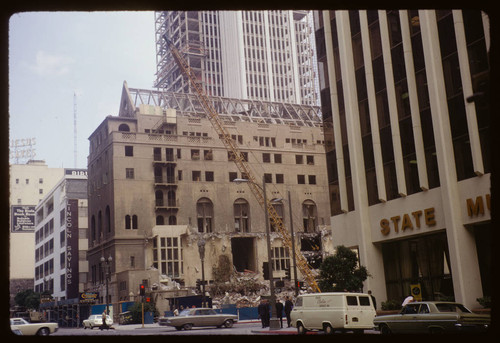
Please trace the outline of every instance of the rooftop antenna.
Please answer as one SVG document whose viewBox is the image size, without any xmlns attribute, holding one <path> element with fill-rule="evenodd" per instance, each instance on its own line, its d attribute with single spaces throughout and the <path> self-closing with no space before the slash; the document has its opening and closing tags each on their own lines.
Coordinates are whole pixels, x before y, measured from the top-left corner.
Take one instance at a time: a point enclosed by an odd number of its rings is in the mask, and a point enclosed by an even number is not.
<svg viewBox="0 0 500 343">
<path fill-rule="evenodd" d="M 77 168 L 77 109 L 76 96 L 76 92 L 74 92 L 74 168 Z"/>
</svg>

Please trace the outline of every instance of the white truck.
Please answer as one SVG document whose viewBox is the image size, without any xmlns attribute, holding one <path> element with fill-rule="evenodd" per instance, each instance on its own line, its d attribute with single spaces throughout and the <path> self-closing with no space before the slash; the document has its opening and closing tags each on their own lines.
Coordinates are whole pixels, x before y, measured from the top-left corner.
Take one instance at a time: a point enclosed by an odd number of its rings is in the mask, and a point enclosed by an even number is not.
<svg viewBox="0 0 500 343">
<path fill-rule="evenodd" d="M 291 325 L 297 328 L 299 334 L 304 334 L 309 330 L 322 330 L 327 334 L 332 334 L 336 331 L 353 331 L 359 333 L 363 333 L 365 329 L 374 329 L 373 319 L 377 315 L 370 295 L 363 293 L 337 292 L 323 293 L 305 294 L 297 297 L 295 304 L 291 313 Z"/>
</svg>

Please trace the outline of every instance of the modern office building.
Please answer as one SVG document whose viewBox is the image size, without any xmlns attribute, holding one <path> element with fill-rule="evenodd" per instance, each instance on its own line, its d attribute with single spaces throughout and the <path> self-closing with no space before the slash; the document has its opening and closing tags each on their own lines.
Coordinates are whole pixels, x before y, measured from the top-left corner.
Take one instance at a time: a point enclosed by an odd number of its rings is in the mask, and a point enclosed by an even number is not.
<svg viewBox="0 0 500 343">
<path fill-rule="evenodd" d="M 310 105 L 319 105 L 316 79 L 315 45 L 311 12 L 300 10 L 278 11 L 173 11 L 155 12 L 157 64 L 157 70 L 155 86 L 173 92 L 190 92 L 189 80 L 184 76 L 169 53 L 163 35 L 167 36 L 183 55 L 198 81 L 209 95 L 241 99 L 247 99 Z"/>
<path fill-rule="evenodd" d="M 27 289 L 33 289 L 34 281 L 35 246 L 35 207 L 48 193 L 60 179 L 65 171 L 61 168 L 49 168 L 43 160 L 30 160 L 23 164 L 13 164 L 9 165 L 10 173 L 9 197 L 10 207 L 9 249 L 9 274 L 11 299 L 20 291 Z"/>
<path fill-rule="evenodd" d="M 492 295 L 491 268 L 491 245 L 489 115 L 487 101 L 481 95 L 487 88 L 489 66 L 488 53 L 490 41 L 488 16 L 477 10 L 351 10 L 315 12 L 322 109 L 324 124 L 331 206 L 331 222 L 335 244 L 342 244 L 358 249 L 361 264 L 366 266 L 371 275 L 366 282 L 366 290 L 371 289 L 379 302 L 387 300 L 400 301 L 412 292 L 426 299 L 454 299 L 473 308 L 478 307 L 477 298 Z"/>
<path fill-rule="evenodd" d="M 205 240 L 205 280 L 213 281 L 212 266 L 217 265 L 221 255 L 225 255 L 238 272 L 254 272 L 262 281 L 262 265 L 267 259 L 264 212 L 246 184 L 232 181 L 244 177 L 202 111 L 196 95 L 129 88 L 125 82 L 123 89 L 119 115 L 107 117 L 90 136 L 89 171 L 88 187 L 90 228 L 88 257 L 90 273 L 88 291 L 95 291 L 105 282 L 101 258 L 112 257 L 110 292 L 111 302 L 129 301 L 139 294 L 139 284 L 145 284 L 148 292 L 162 289 L 161 285 L 173 282 L 193 289 L 202 276 L 198 242 Z M 332 250 L 331 233 L 329 228 L 328 193 L 323 136 L 318 107 L 213 97 L 214 104 L 226 126 L 258 180 L 265 180 L 268 198 L 272 199 L 287 228 L 294 217 L 295 243 L 315 267 L 324 255 Z M 292 262 L 291 253 L 271 227 L 273 261 L 277 280 L 283 279 Z M 287 200 L 290 191 L 291 205 Z"/>
<path fill-rule="evenodd" d="M 34 291 L 41 293 L 48 290 L 55 302 L 43 307 L 44 311 L 50 311 L 46 318 L 57 321 L 64 326 L 79 326 L 77 315 L 80 295 L 86 285 L 88 272 L 88 264 L 86 260 L 86 255 L 88 244 L 87 234 L 88 228 L 87 173 L 87 169 L 64 169 L 64 175 L 52 189 L 48 190 L 41 202 L 36 206 L 35 213 L 36 226 L 35 230 L 34 261 Z"/>
</svg>

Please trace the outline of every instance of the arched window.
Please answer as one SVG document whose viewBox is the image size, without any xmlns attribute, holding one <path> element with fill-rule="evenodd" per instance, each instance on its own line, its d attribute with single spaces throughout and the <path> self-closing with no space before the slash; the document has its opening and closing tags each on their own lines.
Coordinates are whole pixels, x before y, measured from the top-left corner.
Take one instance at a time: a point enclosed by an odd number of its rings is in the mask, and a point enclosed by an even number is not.
<svg viewBox="0 0 500 343">
<path fill-rule="evenodd" d="M 272 199 L 271 202 L 277 214 L 278 218 L 280 218 L 283 223 L 283 212 L 284 214 L 283 204 L 281 201 L 281 200 L 276 199 Z M 271 232 L 275 232 L 276 230 L 276 228 L 273 222 L 272 218 L 269 218 L 270 224 L 270 230 Z"/>
<path fill-rule="evenodd" d="M 111 222 L 110 213 L 110 209 L 109 204 L 106 208 L 105 217 L 107 229 L 107 232 L 110 233 L 111 231 Z"/>
<path fill-rule="evenodd" d="M 168 220 L 168 224 L 171 225 L 177 225 L 177 220 L 175 215 L 170 215 L 172 216 L 169 216 Z"/>
<path fill-rule="evenodd" d="M 156 206 L 164 206 L 163 197 L 163 191 L 159 190 L 158 189 L 155 193 L 155 196 Z"/>
<path fill-rule="evenodd" d="M 103 235 L 102 228 L 102 213 L 100 210 L 98 213 L 97 234 L 99 241 Z"/>
<path fill-rule="evenodd" d="M 316 231 L 317 219 L 317 208 L 315 203 L 311 200 L 305 200 L 302 205 L 303 220 L 303 224 L 304 232 L 312 233 Z"/>
<path fill-rule="evenodd" d="M 156 225 L 164 225 L 164 223 L 165 221 L 163 216 L 162 215 L 158 215 L 156 218 Z"/>
<path fill-rule="evenodd" d="M 206 198 L 200 198 L 197 203 L 197 216 L 198 232 L 212 232 L 213 222 L 213 205 L 210 199 Z"/>
<path fill-rule="evenodd" d="M 119 131 L 126 132 L 130 132 L 130 129 L 128 125 L 126 124 L 120 124 L 119 128 L 118 129 Z"/>
<path fill-rule="evenodd" d="M 127 230 L 131 229 L 131 217 L 130 215 L 126 215 L 125 218 L 125 229 L 127 229 Z"/>
<path fill-rule="evenodd" d="M 132 218 L 132 229 L 138 229 L 138 219 L 137 215 L 133 215 Z"/>
<path fill-rule="evenodd" d="M 91 222 L 91 238 L 92 242 L 96 240 L 96 222 L 95 217 L 96 216 L 92 215 Z"/>
<path fill-rule="evenodd" d="M 249 232 L 249 203 L 244 199 L 240 198 L 235 201 L 233 205 L 234 213 L 234 227 L 236 232 Z"/>
</svg>

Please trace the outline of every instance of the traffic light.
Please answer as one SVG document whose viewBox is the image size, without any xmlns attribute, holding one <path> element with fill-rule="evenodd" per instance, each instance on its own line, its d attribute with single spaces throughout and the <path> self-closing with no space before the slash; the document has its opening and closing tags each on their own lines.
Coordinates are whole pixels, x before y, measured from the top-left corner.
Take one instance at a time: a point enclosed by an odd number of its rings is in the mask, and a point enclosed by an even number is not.
<svg viewBox="0 0 500 343">
<path fill-rule="evenodd" d="M 296 281 L 296 288 L 299 289 L 304 286 L 304 283 L 301 281 Z"/>
<path fill-rule="evenodd" d="M 151 297 L 146 297 L 146 303 L 150 303 L 151 301 Z"/>
<path fill-rule="evenodd" d="M 140 295 L 143 296 L 145 295 L 145 286 L 144 284 L 140 284 Z"/>
<path fill-rule="evenodd" d="M 262 265 L 263 271 L 264 280 L 269 280 L 269 271 L 268 262 L 263 262 L 263 267 Z"/>
<path fill-rule="evenodd" d="M 285 268 L 285 278 L 289 280 L 291 279 L 291 277 L 290 268 Z"/>
<path fill-rule="evenodd" d="M 197 279 L 196 282 L 196 289 L 199 291 L 201 291 L 201 280 Z"/>
</svg>

